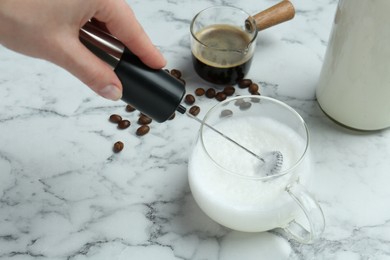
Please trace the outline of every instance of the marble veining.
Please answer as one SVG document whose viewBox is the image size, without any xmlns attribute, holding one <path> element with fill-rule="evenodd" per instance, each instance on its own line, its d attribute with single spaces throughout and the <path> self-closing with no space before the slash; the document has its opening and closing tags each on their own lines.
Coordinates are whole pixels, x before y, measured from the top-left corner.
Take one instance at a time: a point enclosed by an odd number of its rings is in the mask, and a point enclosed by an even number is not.
<svg viewBox="0 0 390 260">
<path fill-rule="evenodd" d="M 310 190 L 322 206 L 326 219 L 326 229 L 321 239 L 312 245 L 302 245 L 290 239 L 279 230 L 261 233 L 240 233 L 223 227 L 210 220 L 198 207 L 192 197 L 187 181 L 187 161 L 199 127 L 198 123 L 178 114 L 175 119 L 162 124 L 152 123 L 150 134 L 141 138 L 135 135 L 137 114 L 124 112 L 125 103 L 105 100 L 97 96 L 68 73 L 48 62 L 27 57 L 0 47 L 0 259 L 46 259 L 71 260 L 94 259 L 228 260 L 275 259 L 390 259 L 390 190 L 388 186 L 390 179 L 390 130 L 371 132 L 355 132 L 337 125 L 323 114 L 315 100 L 315 89 L 327 44 L 337 3 L 337 0 L 294 0 L 297 15 L 292 21 L 259 33 L 254 61 L 248 77 L 260 84 L 262 95 L 274 97 L 287 103 L 296 109 L 306 121 L 311 135 L 311 147 L 314 166 Z M 188 92 L 206 84 L 193 73 L 189 48 L 189 26 L 192 18 L 199 10 L 214 5 L 234 5 L 254 14 L 274 4 L 276 0 L 253 1 L 211 0 L 189 1 L 165 0 L 134 1 L 128 0 L 153 42 L 162 50 L 168 61 L 167 68 L 179 68 L 183 73 Z M 107 118 L 113 113 L 121 114 L 135 124 L 126 130 L 118 130 Z M 216 102 L 201 98 L 197 101 L 202 107 L 201 117 Z M 112 154 L 112 144 L 121 139 L 125 144 L 125 149 L 119 154 Z"/>
</svg>

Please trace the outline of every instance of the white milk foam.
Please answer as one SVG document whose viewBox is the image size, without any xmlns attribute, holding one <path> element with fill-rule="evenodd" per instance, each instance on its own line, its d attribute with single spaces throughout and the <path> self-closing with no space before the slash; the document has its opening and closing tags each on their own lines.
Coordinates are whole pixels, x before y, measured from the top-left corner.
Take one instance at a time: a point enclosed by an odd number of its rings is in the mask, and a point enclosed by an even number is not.
<svg viewBox="0 0 390 260">
<path fill-rule="evenodd" d="M 291 178 L 296 177 L 297 173 L 288 174 L 271 181 L 252 180 L 248 178 L 259 177 L 260 165 L 260 161 L 254 157 L 209 129 L 205 129 L 203 136 L 206 148 L 211 157 L 224 168 L 219 167 L 206 155 L 199 138 L 189 162 L 189 181 L 194 198 L 205 213 L 218 222 L 231 228 L 244 231 L 259 231 L 268 230 L 287 223 L 292 220 L 295 206 L 285 189 Z M 291 167 L 299 160 L 305 149 L 306 144 L 305 140 L 286 125 L 269 118 L 255 117 L 251 117 L 226 119 L 214 127 L 237 142 L 259 155 L 273 151 L 280 151 L 283 155 L 283 162 L 282 171 Z M 301 175 L 308 171 L 305 163 L 297 169 Z M 244 176 L 242 177 L 226 172 L 223 168 Z"/>
</svg>

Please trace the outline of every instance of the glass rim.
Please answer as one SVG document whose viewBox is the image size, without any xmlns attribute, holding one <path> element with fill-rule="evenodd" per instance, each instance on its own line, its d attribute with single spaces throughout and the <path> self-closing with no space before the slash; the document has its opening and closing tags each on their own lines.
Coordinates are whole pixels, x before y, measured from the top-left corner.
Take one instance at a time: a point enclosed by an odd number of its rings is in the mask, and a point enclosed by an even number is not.
<svg viewBox="0 0 390 260">
<path fill-rule="evenodd" d="M 255 29 L 251 39 L 245 49 L 236 50 L 220 48 L 217 48 L 209 46 L 198 39 L 195 34 L 193 29 L 194 27 L 195 22 L 198 17 L 207 11 L 211 10 L 212 9 L 221 8 L 240 11 L 241 13 L 245 14 L 250 21 L 251 21 L 252 25 L 256 25 L 256 23 L 253 17 L 248 13 L 242 9 L 237 7 L 226 5 L 228 6 L 220 5 L 215 5 L 206 8 L 198 12 L 193 18 L 190 25 L 190 32 L 193 39 L 197 41 L 197 43 L 205 47 L 219 51 L 226 51 L 243 52 L 245 53 L 254 42 L 255 41 L 257 37 L 258 31 L 259 30 Z M 245 21 L 243 21 L 244 23 L 245 25 Z"/>
<path fill-rule="evenodd" d="M 202 147 L 205 152 L 207 156 L 216 166 L 220 168 L 224 171 L 232 175 L 247 179 L 255 180 L 259 180 L 266 181 L 278 178 L 293 172 L 293 170 L 299 166 L 305 157 L 308 151 L 310 140 L 309 131 L 307 125 L 303 119 L 295 109 L 283 102 L 276 99 L 270 97 L 249 95 L 242 95 L 231 98 L 225 100 L 215 105 L 208 110 L 203 119 L 199 131 L 200 139 Z M 306 142 L 305 147 L 301 155 L 297 161 L 290 167 L 278 173 L 273 175 L 260 177 L 254 176 L 247 176 L 240 173 L 235 172 L 222 166 L 216 161 L 213 158 L 209 153 L 205 146 L 203 136 L 203 131 L 207 126 L 205 128 L 205 124 L 210 116 L 218 107 L 222 107 L 227 103 L 239 99 L 243 99 L 245 98 L 255 98 L 261 100 L 266 100 L 271 102 L 282 106 L 292 113 L 298 120 L 304 128 L 306 136 Z"/>
</svg>

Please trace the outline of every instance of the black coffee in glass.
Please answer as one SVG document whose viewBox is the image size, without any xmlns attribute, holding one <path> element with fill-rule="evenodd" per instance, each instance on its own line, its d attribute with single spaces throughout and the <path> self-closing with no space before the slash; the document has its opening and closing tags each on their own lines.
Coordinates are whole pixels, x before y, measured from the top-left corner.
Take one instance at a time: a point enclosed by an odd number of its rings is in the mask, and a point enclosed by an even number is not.
<svg viewBox="0 0 390 260">
<path fill-rule="evenodd" d="M 252 40 L 248 34 L 240 28 L 236 26 L 221 24 L 217 24 L 208 26 L 197 32 L 195 36 L 196 39 L 192 46 L 192 60 L 194 68 L 198 75 L 207 81 L 216 84 L 234 84 L 239 80 L 243 78 L 249 70 L 252 59 L 252 53 L 250 53 L 250 45 Z"/>
</svg>

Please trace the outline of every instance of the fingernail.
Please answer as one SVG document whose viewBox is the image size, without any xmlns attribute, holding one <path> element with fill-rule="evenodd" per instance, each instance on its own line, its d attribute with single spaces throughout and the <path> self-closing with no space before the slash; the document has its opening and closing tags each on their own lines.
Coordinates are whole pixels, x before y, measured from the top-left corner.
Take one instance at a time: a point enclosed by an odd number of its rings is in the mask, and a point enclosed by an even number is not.
<svg viewBox="0 0 390 260">
<path fill-rule="evenodd" d="M 105 98 L 116 101 L 117 100 L 119 100 L 122 96 L 122 94 L 118 87 L 114 85 L 108 85 L 102 89 L 99 92 L 98 90 L 98 94 Z"/>
</svg>

